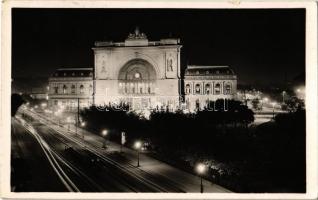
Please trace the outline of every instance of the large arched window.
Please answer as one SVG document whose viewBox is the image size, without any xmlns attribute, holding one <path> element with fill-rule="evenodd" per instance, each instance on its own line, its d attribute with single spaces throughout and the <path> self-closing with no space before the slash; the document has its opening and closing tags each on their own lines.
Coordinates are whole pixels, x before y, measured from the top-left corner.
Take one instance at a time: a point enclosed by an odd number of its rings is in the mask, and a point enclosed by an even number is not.
<svg viewBox="0 0 318 200">
<path fill-rule="evenodd" d="M 231 85 L 232 84 L 228 83 L 225 85 L 225 89 L 224 94 L 231 94 L 232 93 L 231 90 Z"/>
<path fill-rule="evenodd" d="M 71 88 L 71 93 L 74 94 L 75 94 L 76 89 L 75 85 L 72 85 Z"/>
<path fill-rule="evenodd" d="M 67 92 L 67 86 L 65 85 L 63 85 L 63 94 L 66 94 Z"/>
<path fill-rule="evenodd" d="M 201 92 L 201 88 L 200 84 L 196 84 L 195 87 L 195 94 L 200 94 Z"/>
<path fill-rule="evenodd" d="M 186 84 L 185 94 L 186 93 L 187 94 L 191 94 L 191 88 L 190 84 Z"/>
<path fill-rule="evenodd" d="M 148 61 L 141 59 L 135 59 L 128 62 L 120 69 L 118 79 L 123 83 L 121 88 L 119 85 L 119 93 L 126 94 L 130 93 L 137 94 L 154 94 L 155 92 L 155 87 L 157 78 L 156 71 L 153 65 L 148 62 Z"/>
<path fill-rule="evenodd" d="M 214 89 L 214 94 L 219 95 L 221 92 L 221 87 L 220 83 L 216 83 Z"/>
<path fill-rule="evenodd" d="M 205 94 L 209 95 L 211 92 L 211 88 L 210 84 L 206 84 L 205 87 Z"/>
<path fill-rule="evenodd" d="M 80 94 L 83 94 L 84 92 L 84 86 L 82 85 L 80 85 Z"/>
</svg>

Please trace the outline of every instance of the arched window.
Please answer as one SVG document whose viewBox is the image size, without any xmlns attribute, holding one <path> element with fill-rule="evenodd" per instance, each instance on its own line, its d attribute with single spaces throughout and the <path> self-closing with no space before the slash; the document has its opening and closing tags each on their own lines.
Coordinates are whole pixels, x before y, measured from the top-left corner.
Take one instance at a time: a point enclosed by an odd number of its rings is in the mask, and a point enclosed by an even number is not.
<svg viewBox="0 0 318 200">
<path fill-rule="evenodd" d="M 206 84 L 205 87 L 205 94 L 209 95 L 211 90 L 211 88 L 210 84 Z"/>
<path fill-rule="evenodd" d="M 191 88 L 190 84 L 186 84 L 186 88 L 185 93 L 187 94 L 191 94 Z"/>
<path fill-rule="evenodd" d="M 80 94 L 83 94 L 84 92 L 84 86 L 82 85 L 80 85 Z"/>
<path fill-rule="evenodd" d="M 143 88 L 141 86 L 140 88 L 140 94 L 144 93 L 143 92 Z"/>
<path fill-rule="evenodd" d="M 225 86 L 225 92 L 223 93 L 227 94 L 231 94 L 231 84 L 229 83 L 228 82 Z"/>
<path fill-rule="evenodd" d="M 66 94 L 67 92 L 67 86 L 65 85 L 63 85 L 63 94 Z"/>
<path fill-rule="evenodd" d="M 76 89 L 75 85 L 72 85 L 71 88 L 71 93 L 74 94 L 75 94 Z"/>
<path fill-rule="evenodd" d="M 195 87 L 195 94 L 200 94 L 201 92 L 200 84 L 196 84 Z"/>
<path fill-rule="evenodd" d="M 151 88 L 152 87 L 148 86 L 148 91 L 149 95 L 151 92 Z"/>
<path fill-rule="evenodd" d="M 214 94 L 219 95 L 221 92 L 221 87 L 220 83 L 216 83 L 214 89 Z"/>
</svg>

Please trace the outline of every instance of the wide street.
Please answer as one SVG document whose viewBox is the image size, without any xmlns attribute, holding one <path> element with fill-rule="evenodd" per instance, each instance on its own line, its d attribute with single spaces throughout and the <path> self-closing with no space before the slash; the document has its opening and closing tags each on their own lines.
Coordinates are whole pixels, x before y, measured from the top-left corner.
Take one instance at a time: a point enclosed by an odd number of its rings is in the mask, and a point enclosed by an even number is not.
<svg viewBox="0 0 318 200">
<path fill-rule="evenodd" d="M 55 122 L 35 112 L 24 110 L 24 116 L 30 116 L 26 118 L 19 114 L 16 118 L 12 118 L 12 156 L 23 160 L 25 165 L 30 166 L 24 169 L 16 168 L 12 175 L 27 173 L 32 178 L 22 177 L 27 182 L 18 190 L 25 191 L 61 191 L 84 192 L 191 192 L 200 192 L 200 178 L 192 174 L 183 171 L 141 153 L 140 156 L 140 167 L 137 167 L 137 156 L 136 151 L 124 147 L 122 154 L 118 144 L 107 141 L 107 148 L 102 148 L 104 140 L 104 138 L 79 128 L 76 135 L 74 126 L 69 131 L 67 128 L 58 126 Z M 207 180 L 203 180 L 204 192 L 230 192 L 230 191 Z M 14 189 L 18 187 L 13 185 Z M 85 136 L 83 140 L 82 135 Z"/>
</svg>

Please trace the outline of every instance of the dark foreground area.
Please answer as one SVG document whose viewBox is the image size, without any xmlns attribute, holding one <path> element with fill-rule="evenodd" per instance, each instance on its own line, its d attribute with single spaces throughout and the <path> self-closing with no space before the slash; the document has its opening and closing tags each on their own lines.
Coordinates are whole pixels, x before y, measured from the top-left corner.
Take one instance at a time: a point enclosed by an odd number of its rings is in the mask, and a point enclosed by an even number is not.
<svg viewBox="0 0 318 200">
<path fill-rule="evenodd" d="M 98 135 L 105 127 L 110 133 L 107 139 L 120 142 L 120 132 L 124 131 L 127 136 L 127 146 L 133 146 L 133 141 L 142 140 L 146 146 L 148 153 L 163 161 L 188 171 L 193 172 L 196 163 L 203 162 L 210 168 L 205 177 L 235 192 L 292 192 L 301 193 L 306 192 L 306 183 L 305 140 L 306 136 L 305 125 L 305 110 L 299 109 L 294 112 L 278 114 L 272 121 L 256 126 L 248 126 L 254 120 L 253 112 L 239 102 L 232 101 L 228 110 L 209 111 L 205 110 L 192 114 L 185 114 L 181 112 L 170 112 L 166 110 L 158 110 L 151 113 L 148 120 L 133 112 L 119 111 L 108 107 L 106 111 L 92 107 L 82 112 L 81 116 L 88 124 L 87 128 Z"/>
</svg>

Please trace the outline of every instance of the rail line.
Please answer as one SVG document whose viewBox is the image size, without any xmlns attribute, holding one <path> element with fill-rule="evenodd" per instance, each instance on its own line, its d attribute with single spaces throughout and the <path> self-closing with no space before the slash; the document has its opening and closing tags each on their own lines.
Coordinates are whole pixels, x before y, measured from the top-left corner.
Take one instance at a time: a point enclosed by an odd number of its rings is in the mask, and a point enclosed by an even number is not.
<svg viewBox="0 0 318 200">
<path fill-rule="evenodd" d="M 18 117 L 17 118 L 18 120 L 23 122 L 21 124 L 25 127 L 29 134 L 30 133 L 36 139 L 44 153 L 53 169 L 56 173 L 61 181 L 67 189 L 68 191 L 73 192 L 80 192 L 80 190 L 78 188 L 72 181 L 64 171 L 56 160 L 54 156 L 52 154 L 49 147 L 43 139 L 38 134 L 35 130 L 31 127 L 22 119 Z"/>
<path fill-rule="evenodd" d="M 28 112 L 32 117 L 37 118 L 38 121 L 44 124 L 49 128 L 53 130 L 63 137 L 77 144 L 86 148 L 86 150 L 99 157 L 102 161 L 112 165 L 123 171 L 123 172 L 128 174 L 149 187 L 154 191 L 159 192 L 172 192 L 170 191 L 179 192 L 186 192 L 182 190 L 178 188 L 177 188 L 171 184 L 166 184 L 170 187 L 167 189 L 147 179 L 138 173 L 143 173 L 148 176 L 150 176 L 155 179 L 158 178 L 140 169 L 136 169 L 136 167 L 130 164 L 126 164 L 129 166 L 124 166 L 116 161 L 113 160 L 104 155 L 104 152 L 99 152 L 104 150 L 99 147 L 95 145 L 86 143 L 70 135 L 68 135 L 64 134 L 62 130 L 58 130 L 63 128 L 57 128 L 50 126 L 49 126 L 47 122 L 49 122 L 54 123 L 50 120 L 48 120 L 42 116 L 41 117 L 38 113 L 34 113 L 29 111 Z"/>
</svg>

